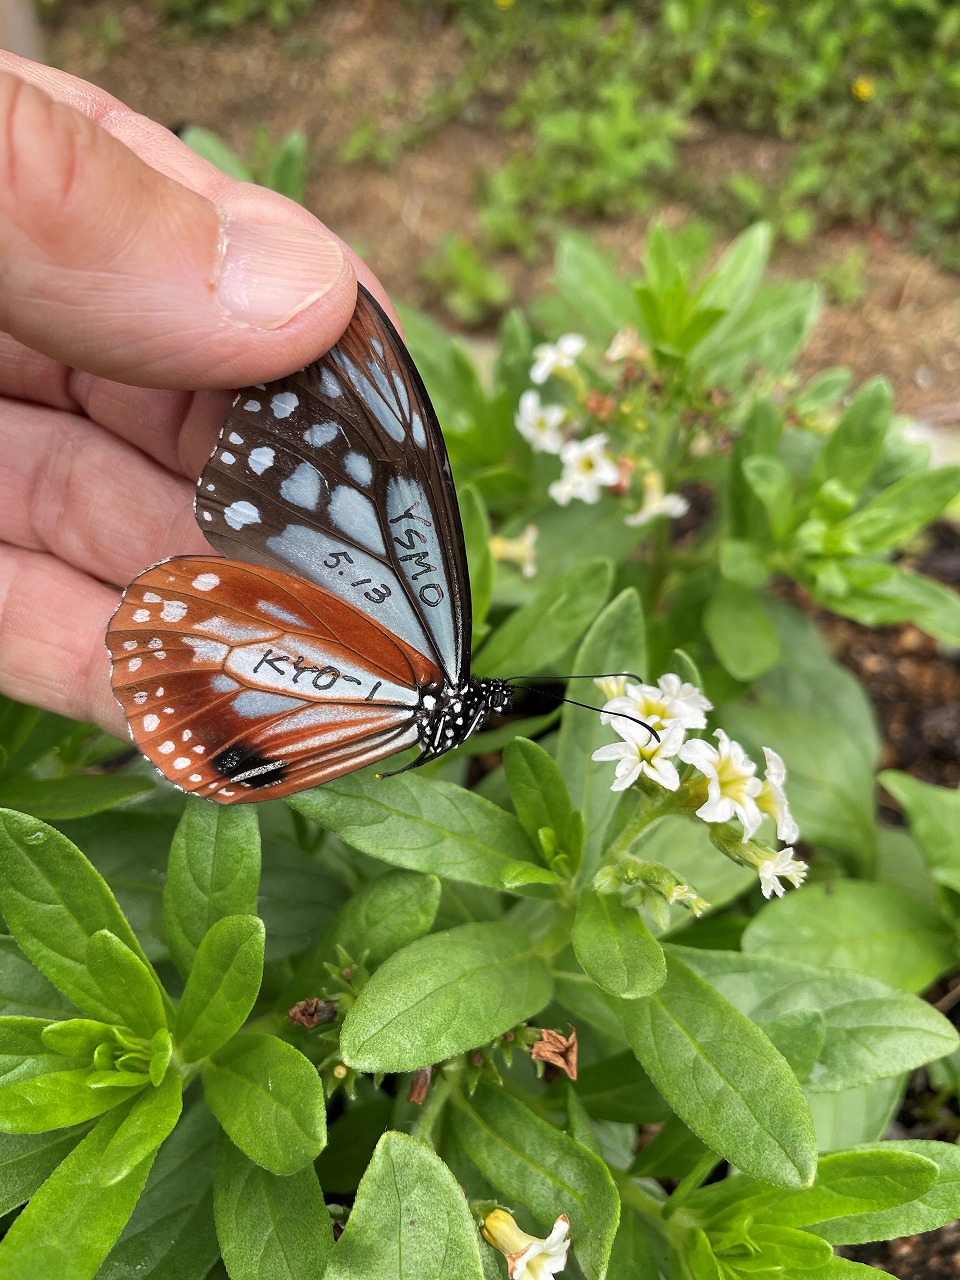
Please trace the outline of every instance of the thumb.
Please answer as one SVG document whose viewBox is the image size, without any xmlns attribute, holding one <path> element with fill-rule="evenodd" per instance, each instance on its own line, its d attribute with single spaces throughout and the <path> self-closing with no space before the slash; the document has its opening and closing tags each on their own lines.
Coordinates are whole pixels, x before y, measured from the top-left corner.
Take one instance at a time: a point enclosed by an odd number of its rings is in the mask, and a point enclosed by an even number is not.
<svg viewBox="0 0 960 1280">
<path fill-rule="evenodd" d="M 284 203 L 272 195 L 259 210 L 251 187 L 224 180 L 225 194 L 233 187 L 251 220 L 235 220 L 202 196 L 156 171 L 93 121 L 16 76 L 0 70 L 0 327 L 25 345 L 87 372 L 136 385 L 175 388 L 231 387 L 277 377 L 312 360 L 336 341 L 350 320 L 355 301 L 355 275 L 336 239 L 320 225 L 304 228 L 303 211 L 291 205 L 286 226 Z"/>
</svg>

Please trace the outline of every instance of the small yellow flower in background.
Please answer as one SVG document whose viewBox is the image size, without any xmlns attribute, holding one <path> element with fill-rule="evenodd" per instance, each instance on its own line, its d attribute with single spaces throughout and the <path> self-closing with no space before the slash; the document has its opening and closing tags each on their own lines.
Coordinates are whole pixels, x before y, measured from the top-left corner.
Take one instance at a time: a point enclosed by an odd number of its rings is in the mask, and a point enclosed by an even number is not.
<svg viewBox="0 0 960 1280">
<path fill-rule="evenodd" d="M 875 83 L 871 78 L 864 76 L 858 76 L 853 82 L 851 88 L 852 95 L 858 100 L 862 102 L 868 102 L 875 96 Z"/>
<path fill-rule="evenodd" d="M 494 0 L 495 6 L 499 9 L 504 11 L 512 7 L 515 1 L 516 0 Z"/>
<path fill-rule="evenodd" d="M 545 1280 L 558 1274 L 565 1266 L 570 1245 L 569 1234 L 569 1219 L 563 1213 L 558 1217 L 548 1237 L 544 1239 L 530 1236 L 517 1225 L 511 1214 L 501 1209 L 495 1209 L 483 1219 L 482 1232 L 485 1241 L 506 1255 L 509 1280 Z"/>
<path fill-rule="evenodd" d="M 500 535 L 493 535 L 489 541 L 490 552 L 496 561 L 516 564 L 520 569 L 522 576 L 527 579 L 533 578 L 537 573 L 536 550 L 536 542 L 538 534 L 538 526 L 532 523 L 527 525 L 520 536 L 516 538 L 507 538 Z"/>
<path fill-rule="evenodd" d="M 752 0 L 747 6 L 747 12 L 750 17 L 759 19 L 767 15 L 768 10 L 768 6 L 758 0 Z"/>
</svg>

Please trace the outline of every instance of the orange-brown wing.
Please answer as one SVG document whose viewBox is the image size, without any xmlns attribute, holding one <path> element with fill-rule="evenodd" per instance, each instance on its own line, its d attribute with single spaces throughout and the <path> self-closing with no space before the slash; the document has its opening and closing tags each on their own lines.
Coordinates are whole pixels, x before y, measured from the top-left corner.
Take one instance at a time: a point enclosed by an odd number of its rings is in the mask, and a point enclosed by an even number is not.
<svg viewBox="0 0 960 1280">
<path fill-rule="evenodd" d="M 346 602 L 322 588 L 279 571 L 220 558 L 199 556 L 171 559 L 143 572 L 127 589 L 107 631 L 113 689 L 128 718 L 133 740 L 164 776 L 182 790 L 224 803 L 239 803 L 283 796 L 331 779 L 415 744 L 421 688 L 442 684 L 442 674 L 435 663 Z"/>
</svg>

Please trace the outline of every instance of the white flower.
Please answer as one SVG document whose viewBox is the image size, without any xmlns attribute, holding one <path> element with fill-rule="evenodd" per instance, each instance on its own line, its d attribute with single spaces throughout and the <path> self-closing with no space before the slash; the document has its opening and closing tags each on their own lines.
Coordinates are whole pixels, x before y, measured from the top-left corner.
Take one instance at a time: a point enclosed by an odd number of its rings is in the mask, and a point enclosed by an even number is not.
<svg viewBox="0 0 960 1280">
<path fill-rule="evenodd" d="M 695 766 L 708 780 L 708 799 L 697 811 L 698 816 L 711 823 L 728 822 L 736 815 L 744 827 L 744 840 L 750 839 L 760 825 L 763 817 L 755 799 L 762 789 L 761 781 L 755 777 L 756 766 L 746 755 L 739 743 L 731 740 L 723 730 L 716 730 L 719 749 L 701 739 L 695 739 L 683 744 L 678 753 L 680 759 Z"/>
<path fill-rule="evenodd" d="M 788 845 L 762 861 L 758 868 L 763 896 L 768 899 L 774 894 L 779 897 L 783 897 L 785 890 L 778 878 L 782 876 L 789 880 L 794 887 L 799 887 L 805 880 L 808 869 L 805 863 L 793 858 L 794 849 Z"/>
<path fill-rule="evenodd" d="M 542 405 L 538 391 L 528 390 L 521 395 L 518 410 L 515 416 L 515 424 L 518 431 L 528 442 L 534 450 L 554 454 L 559 453 L 564 441 L 560 428 L 567 415 L 567 409 L 561 405 Z"/>
<path fill-rule="evenodd" d="M 540 344 L 534 348 L 535 362 L 531 368 L 530 377 L 532 382 L 538 385 L 543 384 L 551 374 L 560 369 L 570 368 L 586 346 L 586 338 L 573 332 L 560 337 L 556 344 Z"/>
<path fill-rule="evenodd" d="M 632 527 L 639 527 L 647 524 L 659 517 L 678 518 L 686 514 L 689 509 L 689 503 L 680 493 L 664 493 L 662 477 L 658 471 L 652 470 L 647 472 L 644 478 L 644 501 L 640 509 L 625 518 L 625 523 Z"/>
<path fill-rule="evenodd" d="M 538 526 L 532 523 L 527 525 L 518 538 L 506 538 L 500 535 L 493 535 L 488 542 L 494 560 L 517 564 L 523 577 L 529 579 L 536 575 L 537 567 L 535 546 L 538 534 Z"/>
<path fill-rule="evenodd" d="M 643 774 L 670 791 L 677 790 L 680 782 L 677 770 L 670 758 L 677 755 L 683 740 L 683 726 L 676 720 L 661 729 L 659 740 L 644 726 L 619 717 L 612 725 L 624 741 L 606 745 L 591 754 L 594 761 L 616 760 L 615 780 L 610 788 L 614 791 L 623 791 Z"/>
<path fill-rule="evenodd" d="M 681 883 L 674 886 L 667 896 L 666 901 L 670 905 L 678 904 L 687 906 L 694 916 L 699 917 L 704 911 L 708 909 L 710 904 L 698 895 L 696 891 L 689 886 Z"/>
<path fill-rule="evenodd" d="M 677 674 L 669 673 L 658 679 L 657 686 L 627 684 L 624 693 L 614 697 L 605 705 L 601 714 L 602 723 L 612 723 L 616 713 L 626 713 L 647 721 L 657 727 L 676 719 L 686 730 L 706 727 L 706 711 L 712 710 L 712 705 L 694 684 L 683 682 Z"/>
<path fill-rule="evenodd" d="M 616 463 L 606 451 L 607 437 L 605 433 L 597 433 L 582 441 L 569 441 L 560 448 L 560 457 L 564 468 L 559 480 L 552 483 L 548 488 L 549 495 L 561 506 L 566 506 L 574 498 L 592 504 L 599 500 L 602 488 L 616 484 L 619 480 L 619 470 Z"/>
<path fill-rule="evenodd" d="M 627 687 L 627 674 L 611 675 L 594 678 L 593 682 L 608 701 L 613 699 L 623 697 Z M 602 717 L 603 724 L 610 722 Z"/>
<path fill-rule="evenodd" d="M 603 358 L 607 363 L 614 363 L 627 359 L 644 360 L 649 353 L 645 345 L 639 340 L 636 330 L 630 326 L 619 330 L 615 333 Z"/>
<path fill-rule="evenodd" d="M 569 1232 L 569 1220 L 565 1214 L 558 1216 L 550 1233 L 546 1239 L 530 1236 L 519 1227 L 511 1215 L 502 1209 L 495 1209 L 483 1220 L 482 1233 L 486 1241 L 506 1256 L 509 1280 L 546 1280 L 559 1274 L 565 1266 L 570 1245 Z"/>
<path fill-rule="evenodd" d="M 766 764 L 765 779 L 757 799 L 758 808 L 776 818 L 778 839 L 791 844 L 799 838 L 799 829 L 790 811 L 783 784 L 786 778 L 786 770 L 782 758 L 772 749 L 764 747 L 763 750 Z"/>
</svg>

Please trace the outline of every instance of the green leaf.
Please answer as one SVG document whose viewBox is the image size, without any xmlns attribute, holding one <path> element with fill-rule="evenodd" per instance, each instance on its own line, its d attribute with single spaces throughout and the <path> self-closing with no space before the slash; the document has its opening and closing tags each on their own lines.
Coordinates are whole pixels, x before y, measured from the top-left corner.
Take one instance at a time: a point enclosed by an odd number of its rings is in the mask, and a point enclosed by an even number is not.
<svg viewBox="0 0 960 1280">
<path fill-rule="evenodd" d="M 474 674 L 478 676 L 532 675 L 548 669 L 581 637 L 608 598 L 613 578 L 613 569 L 609 560 L 596 558 L 584 561 L 560 576 L 541 591 L 527 604 L 514 611 L 484 645 L 474 664 Z"/>
<path fill-rule="evenodd" d="M 125 1112 L 123 1120 L 102 1151 L 97 1175 L 102 1185 L 108 1188 L 127 1177 L 158 1149 L 174 1128 L 182 1112 L 182 1079 L 176 1070 L 167 1073 L 160 1085 L 142 1091 Z"/>
<path fill-rule="evenodd" d="M 606 992 L 625 999 L 636 999 L 656 991 L 666 979 L 666 963 L 662 949 L 644 923 L 636 909 L 625 906 L 618 894 L 601 894 L 586 888 L 580 896 L 572 932 L 572 943 L 578 960 L 586 973 Z"/>
<path fill-rule="evenodd" d="M 220 1129 L 202 1102 L 185 1112 L 174 1130 L 160 1149 L 137 1207 L 97 1275 L 99 1280 L 204 1280 L 220 1256 L 213 1219 L 212 1192 L 215 1144 Z"/>
<path fill-rule="evenodd" d="M 164 925 L 171 954 L 183 978 L 188 976 L 203 937 L 216 921 L 227 916 L 257 914 L 257 892 L 260 875 L 260 836 L 255 806 L 222 806 L 189 797 L 171 847 L 164 896 Z"/>
<path fill-rule="evenodd" d="M 834 527 L 833 534 L 852 550 L 869 553 L 900 546 L 937 516 L 960 491 L 960 467 L 954 466 L 911 474 L 895 482 L 858 511 Z"/>
<path fill-rule="evenodd" d="M 12 1080 L 8 1077 L 0 1086 L 0 1130 L 19 1133 L 40 1133 L 81 1123 L 96 1117 L 129 1100 L 130 1090 L 124 1087 L 95 1089 L 90 1087 L 92 1073 L 87 1067 L 62 1070 L 48 1068 L 43 1074 Z M 129 1084 L 135 1089 L 149 1083 L 147 1075 L 143 1074 Z M 50 1058 L 50 1062 L 62 1062 L 57 1058 Z"/>
<path fill-rule="evenodd" d="M 247 1034 L 232 1040 L 204 1065 L 202 1079 L 206 1101 L 231 1140 L 254 1161 L 279 1177 L 296 1173 L 314 1159 L 326 1142 L 325 1106 L 321 1081 L 314 1065 L 290 1044 L 268 1035 Z"/>
<path fill-rule="evenodd" d="M 833 1215 L 829 1221 L 822 1221 L 810 1229 L 832 1244 L 851 1244 L 890 1239 L 937 1229 L 955 1219 L 960 1191 L 960 1148 L 949 1143 L 919 1140 L 886 1141 L 880 1150 L 884 1153 L 905 1153 L 924 1157 L 937 1167 L 937 1177 L 933 1184 L 911 1200 L 897 1207 L 845 1216 Z"/>
<path fill-rule="evenodd" d="M 585 1109 L 593 1118 L 631 1124 L 652 1124 L 664 1122 L 671 1114 L 667 1105 L 631 1052 L 627 1051 L 580 1068 L 574 1088 Z"/>
<path fill-rule="evenodd" d="M 540 843 L 540 832 L 547 828 L 555 833 L 559 851 L 567 855 L 573 870 L 579 857 L 582 838 L 582 823 L 572 805 L 560 770 L 553 758 L 537 743 L 518 737 L 508 744 L 504 752 L 504 767 L 511 798 L 518 817 L 534 847 Z"/>
<path fill-rule="evenodd" d="M 15 940 L 7 935 L 0 935 L 0 1015 L 8 1016 L 13 1015 L 39 1016 L 45 1019 L 56 1019 L 65 1017 L 76 1011 L 71 1002 L 46 979 L 24 955 Z"/>
<path fill-rule="evenodd" d="M 361 1071 L 413 1071 L 481 1045 L 537 1013 L 551 998 L 550 970 L 523 930 L 504 923 L 470 923 L 420 939 L 386 960 L 370 979 L 347 1014 L 341 1032 L 341 1055 L 345 1063 Z"/>
<path fill-rule="evenodd" d="M 885 379 L 875 378 L 863 384 L 824 443 L 810 476 L 811 485 L 815 490 L 834 476 L 854 495 L 859 495 L 868 483 L 879 460 L 890 423 L 892 396 L 890 385 Z"/>
<path fill-rule="evenodd" d="M 322 1191 L 312 1164 L 287 1177 L 278 1177 L 253 1162 L 223 1135 L 218 1147 L 214 1203 L 218 1236 L 231 1280 L 318 1280 L 333 1250 L 333 1233 Z"/>
<path fill-rule="evenodd" d="M 953 1051 L 958 1042 L 957 1034 L 945 1017 L 919 998 L 890 988 L 863 974 L 835 969 L 822 970 L 773 957 L 685 948 L 682 959 L 752 1020 L 762 1025 L 796 1009 L 818 1009 L 824 1015 L 825 1045 L 805 1087 L 819 1092 L 843 1090 L 906 1072 Z"/>
<path fill-rule="evenodd" d="M 592 716 L 570 705 L 563 708 L 557 755 L 557 761 L 573 804 L 583 815 L 585 826 L 584 874 L 592 875 L 598 865 L 603 834 L 619 801 L 619 796 L 611 791 L 609 770 L 591 761 L 592 752 L 611 739 L 611 730 L 600 722 L 600 716 Z M 632 672 L 644 676 L 646 672 L 646 647 L 644 623 L 639 596 L 634 589 L 621 592 L 600 614 L 590 628 L 577 654 L 573 667 L 573 674 Z"/>
<path fill-rule="evenodd" d="M 808 1093 L 807 1095 L 817 1134 L 819 1148 L 822 1152 L 841 1150 L 858 1143 L 879 1141 L 886 1135 L 902 1104 L 907 1081 L 905 1076 L 899 1075 L 860 1086 L 829 1093 Z"/>
<path fill-rule="evenodd" d="M 114 1025 L 84 1018 L 73 1018 L 47 1024 L 42 1031 L 42 1043 L 48 1050 L 65 1056 L 78 1058 L 84 1061 L 92 1061 L 94 1052 L 100 1044 L 111 1039 Z"/>
<path fill-rule="evenodd" d="M 0 1213 L 5 1215 L 26 1202 L 84 1136 L 85 1128 L 80 1127 L 64 1132 L 29 1134 L 0 1134 Z"/>
<path fill-rule="evenodd" d="M 242 182 L 253 182 L 252 172 L 229 147 L 214 133 L 201 127 L 191 125 L 184 129 L 180 135 L 182 141 L 195 153 L 215 166 L 228 176 Z"/>
<path fill-rule="evenodd" d="M 756 591 L 731 581 L 722 580 L 709 600 L 704 616 L 704 628 L 719 661 L 737 680 L 750 681 L 774 667 L 780 659 L 780 646 L 777 634 L 769 615 Z"/>
<path fill-rule="evenodd" d="M 264 925 L 257 916 L 231 916 L 222 918 L 213 924 L 200 945 L 177 1012 L 176 1034 L 181 1060 L 187 1063 L 197 1062 L 215 1051 L 240 1030 L 256 1002 L 262 978 L 264 951 Z"/>
<path fill-rule="evenodd" d="M 794 1074 L 764 1034 L 676 955 L 667 954 L 667 981 L 656 994 L 643 1001 L 619 1002 L 618 1006 L 627 1039 L 646 1071 L 676 1113 L 698 1137 L 740 1169 L 774 1185 L 790 1187 L 810 1184 L 817 1164 L 813 1124 Z"/>
<path fill-rule="evenodd" d="M 598 250 L 592 239 L 582 234 L 566 233 L 558 239 L 554 272 L 554 283 L 561 297 L 567 304 L 579 327 L 605 346 L 619 328 L 630 326 L 643 328 L 632 289 L 613 268 L 609 255 Z"/>
<path fill-rule="evenodd" d="M 0 907 L 10 930 L 34 965 L 77 1005 L 100 1020 L 114 1021 L 114 1010 L 85 966 L 88 940 L 101 929 L 109 930 L 146 964 L 147 960 L 105 881 L 72 843 L 36 818 L 0 810 Z"/>
<path fill-rule="evenodd" d="M 794 1190 L 774 1189 L 749 1178 L 736 1176 L 697 1191 L 688 1201 L 698 1220 L 711 1229 L 742 1222 L 749 1217 L 796 1228 L 862 1213 L 873 1213 L 912 1202 L 932 1188 L 940 1173 L 937 1164 L 921 1155 L 895 1149 L 894 1144 L 826 1154 L 819 1159 L 816 1182 L 812 1187 Z"/>
<path fill-rule="evenodd" d="M 749 953 L 771 955 L 816 966 L 857 970 L 891 986 L 910 991 L 922 991 L 959 960 L 956 937 L 939 912 L 891 886 L 853 880 L 839 880 L 805 886 L 802 891 L 768 903 L 749 924 L 742 938 L 742 949 Z"/>
<path fill-rule="evenodd" d="M 106 775 L 83 775 L 73 777 L 53 779 L 42 779 L 20 776 L 0 782 L 0 806 L 39 818 L 56 821 L 83 817 L 109 809 L 155 789 L 151 779 Z"/>
<path fill-rule="evenodd" d="M 471 1100 L 458 1093 L 451 1113 L 455 1136 L 465 1155 L 491 1185 L 513 1202 L 526 1205 L 547 1234 L 559 1214 L 567 1213 L 574 1252 L 587 1280 L 601 1280 L 605 1275 L 619 1219 L 620 1205 L 615 1185 L 603 1161 L 508 1094 L 481 1081 Z"/>
<path fill-rule="evenodd" d="M 744 457 L 741 466 L 742 473 L 751 492 L 763 507 L 777 542 L 782 544 L 795 520 L 792 492 L 792 479 L 787 467 L 777 458 L 760 454 Z"/>
<path fill-rule="evenodd" d="M 106 1188 L 99 1178 L 101 1158 L 126 1117 L 124 1108 L 102 1118 L 89 1134 L 72 1150 L 31 1199 L 19 1217 L 12 1223 L 0 1246 L 0 1280 L 24 1280 L 25 1276 L 54 1277 L 58 1280 L 92 1280 L 133 1211 L 148 1176 L 153 1157 L 148 1157 L 126 1177 Z"/>
<path fill-rule="evenodd" d="M 490 525 L 483 499 L 474 485 L 468 484 L 457 489 L 469 566 L 475 645 L 486 632 L 485 620 L 489 609 L 493 589 L 494 563 L 490 548 Z"/>
<path fill-rule="evenodd" d="M 379 1142 L 368 1169 L 361 1182 L 348 1221 L 324 1275 L 324 1280 L 371 1280 L 376 1276 L 394 1280 L 483 1280 L 477 1232 L 457 1181 L 431 1148 L 400 1132 L 387 1132 Z"/>
<path fill-rule="evenodd" d="M 877 626 L 910 620 L 931 635 L 953 645 L 960 644 L 960 602 L 955 591 L 934 580 L 904 569 L 897 565 L 868 560 L 845 559 L 831 562 L 842 582 L 843 594 L 825 590 L 820 580 L 811 585 L 812 593 L 833 611 L 869 626 Z"/>
<path fill-rule="evenodd" d="M 429 932 L 435 920 L 440 900 L 440 882 L 436 877 L 397 869 L 374 877 L 361 886 L 336 913 L 314 946 L 299 963 L 285 993 L 283 1003 L 289 1004 L 314 992 L 329 979 L 324 962 L 336 962 L 338 947 L 355 960 L 365 955 L 364 964 L 372 971 L 389 956 Z"/>
<path fill-rule="evenodd" d="M 483 797 L 451 783 L 419 776 L 403 776 L 379 779 L 366 775 L 351 775 L 288 798 L 287 802 L 297 811 L 314 820 L 354 848 L 395 865 L 499 889 L 516 862 L 531 863 L 530 846 L 518 820 Z"/>
<path fill-rule="evenodd" d="M 960 791 L 931 785 L 900 772 L 888 770 L 879 775 L 879 782 L 903 807 L 910 829 L 927 864 L 938 882 L 948 886 L 960 893 L 960 846 L 955 835 L 960 826 Z"/>
<path fill-rule="evenodd" d="M 121 1023 L 146 1040 L 150 1040 L 158 1028 L 168 1026 L 163 990 L 149 965 L 109 929 L 101 929 L 89 938 L 86 949 L 86 965 L 91 977 L 101 991 L 105 1005 L 113 1009 L 113 1021 Z"/>
<path fill-rule="evenodd" d="M 825 1019 L 819 1010 L 796 1009 L 783 1013 L 764 1025 L 764 1031 L 775 1047 L 784 1057 L 801 1083 L 806 1083 L 822 1053 L 826 1037 Z"/>
<path fill-rule="evenodd" d="M 754 1223 L 749 1228 L 749 1244 L 740 1244 L 724 1248 L 717 1246 L 717 1257 L 724 1269 L 729 1268 L 735 1275 L 747 1277 L 754 1275 L 764 1276 L 777 1275 L 794 1277 L 807 1270 L 814 1274 L 831 1261 L 833 1254 L 830 1248 L 809 1233 L 778 1224 Z"/>
</svg>

